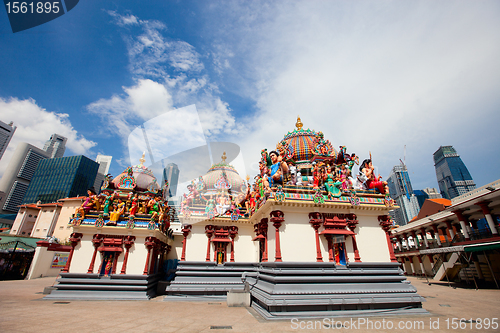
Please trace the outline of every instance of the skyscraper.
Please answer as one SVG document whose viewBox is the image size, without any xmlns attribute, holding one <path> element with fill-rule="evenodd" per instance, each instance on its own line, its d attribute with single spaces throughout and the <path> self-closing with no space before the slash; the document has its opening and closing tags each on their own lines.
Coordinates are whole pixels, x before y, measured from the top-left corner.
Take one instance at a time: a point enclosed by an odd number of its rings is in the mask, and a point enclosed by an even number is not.
<svg viewBox="0 0 500 333">
<path fill-rule="evenodd" d="M 414 195 L 407 169 L 406 165 L 400 164 L 401 165 L 394 166 L 387 180 L 391 198 L 395 200 L 399 208 L 390 212 L 391 215 L 395 221 L 395 223 L 401 226 L 407 224 L 413 217 L 417 215 L 420 207 L 416 196 Z"/>
<path fill-rule="evenodd" d="M 13 123 L 12 122 L 8 124 L 4 123 L 5 122 L 0 121 L 0 159 L 1 159 L 17 127 L 13 127 Z"/>
<path fill-rule="evenodd" d="M 452 146 L 440 146 L 438 150 L 433 155 L 437 179 L 440 191 L 443 198 L 450 199 L 459 196 L 476 188 L 476 186 L 467 168 L 456 151 Z"/>
<path fill-rule="evenodd" d="M 14 218 L 19 209 L 18 206 L 21 204 L 37 166 L 40 161 L 49 157 L 47 152 L 27 143 L 19 143 L 0 181 L 0 190 L 6 194 L 0 199 L 0 214 L 4 215 L 13 214 Z M 4 223 L 9 223 L 9 221 L 0 221 Z M 13 219 L 10 222 L 12 225 Z"/>
<path fill-rule="evenodd" d="M 54 158 L 63 157 L 65 150 L 65 145 L 67 141 L 67 138 L 57 134 L 53 134 L 50 138 L 45 144 L 43 150 L 49 153 L 50 154 L 50 158 Z"/>
<path fill-rule="evenodd" d="M 100 173 L 104 175 L 108 174 L 110 166 L 112 160 L 112 156 L 110 156 L 98 154 L 96 158 L 96 161 L 99 165 L 98 173 Z"/>
<path fill-rule="evenodd" d="M 100 193 L 99 192 L 105 177 L 108 173 L 112 159 L 112 156 L 109 156 L 98 154 L 96 158 L 96 162 L 100 165 L 99 166 L 98 172 L 95 178 L 94 186 L 93 186 L 96 191 L 96 193 Z"/>
<path fill-rule="evenodd" d="M 179 170 L 178 166 L 174 163 L 170 163 L 164 168 L 163 173 L 163 177 L 162 188 L 165 184 L 165 181 L 168 181 L 168 185 L 166 198 L 167 197 L 171 197 L 176 195 L 177 186 L 178 184 L 179 174 Z"/>
<path fill-rule="evenodd" d="M 30 183 L 25 196 L 23 200 L 23 204 L 35 203 L 39 201 L 42 203 L 49 203 L 54 202 L 61 198 L 72 197 L 79 195 L 86 195 L 88 189 L 93 187 L 96 176 L 99 166 L 99 164 L 82 155 L 77 156 L 73 156 L 42 160 L 38 165 Z"/>
</svg>

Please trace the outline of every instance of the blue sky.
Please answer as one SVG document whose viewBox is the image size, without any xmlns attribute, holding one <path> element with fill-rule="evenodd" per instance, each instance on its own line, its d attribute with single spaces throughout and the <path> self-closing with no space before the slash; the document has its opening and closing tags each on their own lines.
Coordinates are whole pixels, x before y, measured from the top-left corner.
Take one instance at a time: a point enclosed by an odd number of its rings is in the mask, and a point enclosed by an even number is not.
<svg viewBox="0 0 500 333">
<path fill-rule="evenodd" d="M 301 116 L 304 127 L 322 131 L 335 147 L 343 145 L 365 159 L 371 151 L 379 173 L 385 178 L 403 156 L 406 144 L 406 161 L 414 189 L 437 186 L 432 155 L 441 145 L 454 145 L 479 187 L 500 177 L 498 148 L 500 115 L 500 6 L 499 1 L 272 1 L 81 1 L 73 10 L 53 21 L 22 32 L 12 33 L 5 11 L 0 9 L 0 121 L 13 122 L 18 128 L 7 152 L 0 162 L 0 175 L 5 170 L 9 157 L 17 143 L 25 141 L 41 147 L 53 132 L 69 137 L 66 155 L 83 154 L 93 159 L 99 153 L 114 156 L 110 172 L 116 176 L 131 162 L 137 164 L 135 152 L 130 146 L 130 135 L 141 124 L 154 124 L 156 128 L 147 127 L 157 160 L 184 149 L 194 148 L 207 142 L 232 142 L 242 148 L 237 165 L 253 176 L 261 148 L 273 149 L 287 132 L 293 130 L 297 115 Z M 170 111 L 195 104 L 197 117 L 187 119 Z M 178 148 L 168 147 L 175 136 Z M 220 152 L 214 148 L 212 154 L 218 157 Z M 156 152 L 165 145 L 165 152 Z"/>
</svg>

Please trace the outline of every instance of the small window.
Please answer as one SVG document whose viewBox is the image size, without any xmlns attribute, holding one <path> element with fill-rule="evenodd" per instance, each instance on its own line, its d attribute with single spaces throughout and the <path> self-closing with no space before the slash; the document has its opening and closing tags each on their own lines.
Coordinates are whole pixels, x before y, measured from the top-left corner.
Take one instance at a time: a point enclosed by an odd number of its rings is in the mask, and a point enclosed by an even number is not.
<svg viewBox="0 0 500 333">
<path fill-rule="evenodd" d="M 64 227 L 65 226 L 60 226 L 60 229 L 63 229 Z"/>
<path fill-rule="evenodd" d="M 22 232 L 23 235 L 27 233 L 26 232 Z"/>
<path fill-rule="evenodd" d="M 55 210 L 50 210 L 50 214 L 51 213 Z"/>
<path fill-rule="evenodd" d="M 36 220 L 37 216 L 37 215 L 35 215 L 34 217 Z"/>
<path fill-rule="evenodd" d="M 39 230 L 41 229 L 36 229 L 37 232 L 41 231 Z"/>
<path fill-rule="evenodd" d="M 43 229 L 44 232 L 48 230 L 47 229 Z"/>
<path fill-rule="evenodd" d="M 30 217 L 32 217 L 31 213 L 29 216 Z"/>
</svg>

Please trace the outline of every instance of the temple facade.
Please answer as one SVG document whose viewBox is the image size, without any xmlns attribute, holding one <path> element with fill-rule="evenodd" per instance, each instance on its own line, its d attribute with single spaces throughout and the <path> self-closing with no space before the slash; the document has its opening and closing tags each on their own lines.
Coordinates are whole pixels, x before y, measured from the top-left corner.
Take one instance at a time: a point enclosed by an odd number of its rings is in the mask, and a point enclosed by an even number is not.
<svg viewBox="0 0 500 333">
<path fill-rule="evenodd" d="M 190 191 L 183 201 L 179 218 L 183 224 L 182 231 L 175 238 L 174 251 L 167 256 L 171 259 L 177 258 L 184 261 L 243 262 L 289 261 L 294 262 L 333 262 L 344 265 L 348 262 L 396 262 L 388 234 L 392 222 L 388 214 L 394 207 L 394 203 L 387 194 L 367 185 L 362 170 L 360 175 L 353 174 L 352 167 L 360 162 L 356 154 L 347 154 L 345 147 L 341 146 L 339 151 L 335 150 L 330 142 L 324 139 L 322 133 L 302 128 L 299 117 L 295 130 L 286 134 L 281 142 L 277 144 L 275 153 L 279 154 L 281 179 L 269 185 L 273 165 L 267 149 L 262 150 L 261 173 L 255 177 L 255 183 L 251 185 L 243 180 L 233 167 L 225 162 L 225 156 L 202 177 L 187 187 Z"/>
</svg>

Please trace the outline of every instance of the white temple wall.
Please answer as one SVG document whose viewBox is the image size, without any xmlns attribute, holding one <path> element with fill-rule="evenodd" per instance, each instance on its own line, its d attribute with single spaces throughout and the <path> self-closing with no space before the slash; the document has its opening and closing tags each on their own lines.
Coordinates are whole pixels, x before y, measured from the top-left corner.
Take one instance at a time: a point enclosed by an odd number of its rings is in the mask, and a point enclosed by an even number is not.
<svg viewBox="0 0 500 333">
<path fill-rule="evenodd" d="M 80 207 L 82 203 L 82 199 L 64 199 L 60 201 L 62 201 L 63 205 L 60 210 L 59 216 L 56 223 L 52 236 L 56 238 L 61 242 L 65 242 L 69 239 L 71 234 L 73 231 L 72 227 L 69 224 L 70 218 L 75 211 L 77 207 Z"/>
<path fill-rule="evenodd" d="M 309 223 L 308 213 L 292 212 L 283 211 L 284 213 L 285 222 L 280 226 L 280 240 L 282 260 L 286 262 L 294 261 L 311 262 L 316 262 L 316 247 L 315 232 L 313 227 Z M 328 248 L 327 243 L 323 236 L 320 236 L 320 246 L 324 257 L 328 258 Z"/>
<path fill-rule="evenodd" d="M 259 256 L 259 241 L 251 241 L 255 236 L 253 225 L 238 225 L 239 230 L 234 242 L 235 243 L 234 254 L 235 262 L 258 262 Z M 230 259 L 230 245 L 228 245 L 228 262 Z"/>
<path fill-rule="evenodd" d="M 176 259 L 180 260 L 181 259 L 182 249 L 182 244 L 183 236 L 181 235 L 175 235 L 173 241 L 171 245 L 172 247 L 170 251 L 167 255 L 167 259 Z"/>
<path fill-rule="evenodd" d="M 201 223 L 192 224 L 191 231 L 187 237 L 186 250 L 185 261 L 206 261 L 206 256 L 208 239 L 205 233 L 205 224 Z M 179 259 L 181 258 L 182 252 L 182 243 L 180 245 Z M 180 237 L 182 242 L 183 236 L 182 235 L 178 236 L 175 236 L 175 238 Z"/>
<path fill-rule="evenodd" d="M 139 237 L 138 235 L 132 247 L 130 248 L 127 263 L 126 274 L 142 275 L 145 267 L 148 250 L 144 244 L 145 242 L 145 237 Z M 124 256 L 126 252 L 125 246 L 124 248 L 124 252 L 121 253 L 118 259 L 119 265 L 118 263 L 116 273 L 119 274 L 122 268 Z M 153 254 L 151 249 L 151 258 Z"/>
<path fill-rule="evenodd" d="M 390 262 L 390 256 L 385 233 L 379 224 L 378 217 L 379 214 L 371 216 L 369 215 L 362 215 L 356 212 L 359 223 L 355 229 L 357 245 L 362 262 Z"/>
<path fill-rule="evenodd" d="M 70 266 L 69 273 L 87 273 L 92 257 L 95 248 L 94 247 L 92 242 L 93 234 L 83 234 L 82 240 L 77 244 L 73 253 L 73 257 Z M 96 257 L 96 264 L 94 267 L 94 273 L 96 272 L 99 266 L 97 264 L 97 255 Z"/>
</svg>

